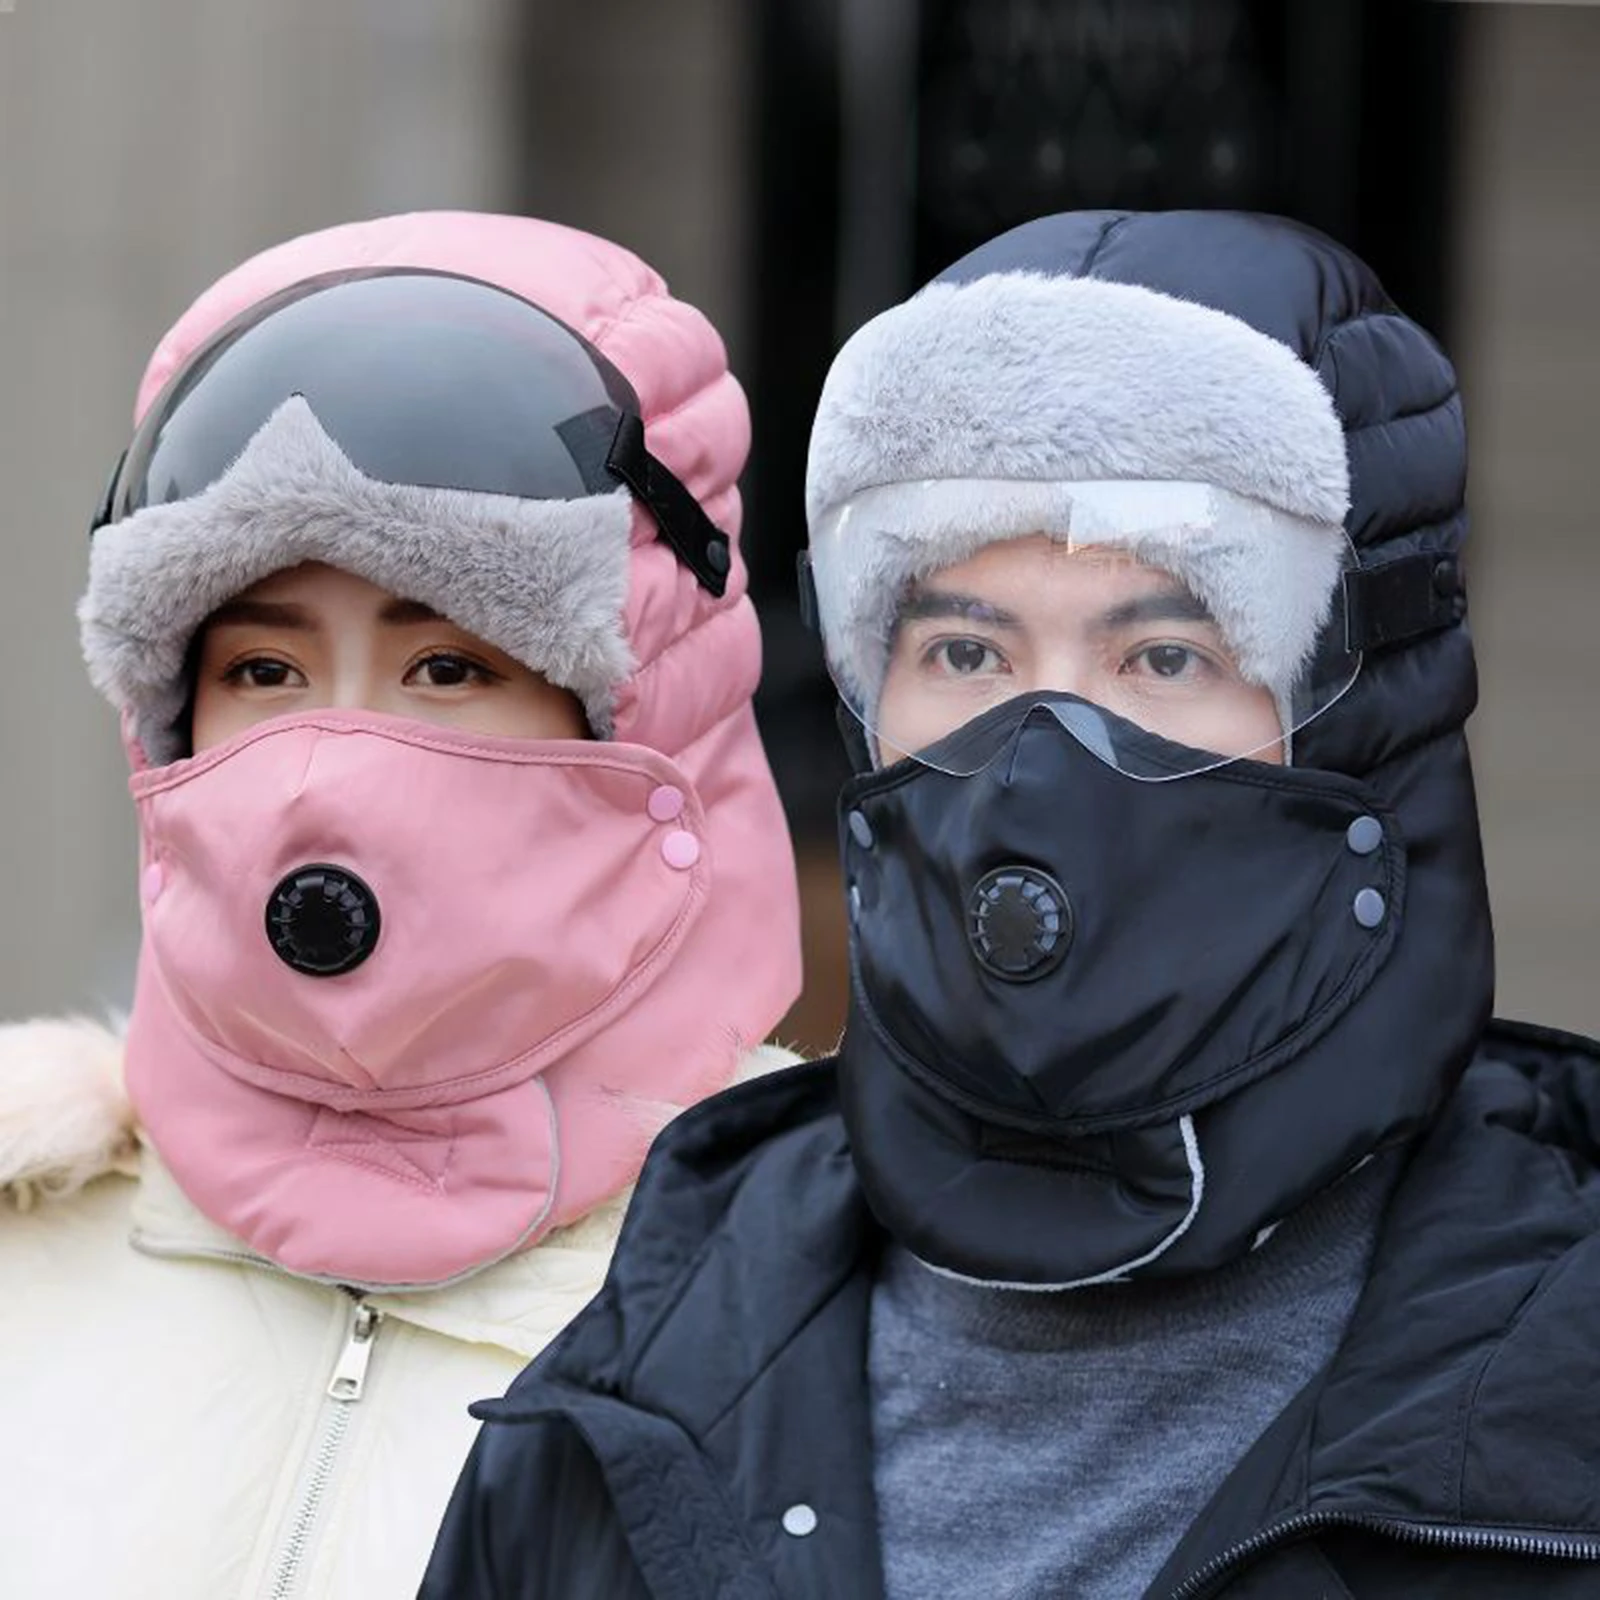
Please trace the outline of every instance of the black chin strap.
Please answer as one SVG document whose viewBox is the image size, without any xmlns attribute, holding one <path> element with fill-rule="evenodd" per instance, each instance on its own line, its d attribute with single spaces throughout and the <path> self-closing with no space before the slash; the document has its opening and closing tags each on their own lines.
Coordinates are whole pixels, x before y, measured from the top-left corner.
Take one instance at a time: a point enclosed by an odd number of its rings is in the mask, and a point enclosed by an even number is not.
<svg viewBox="0 0 1600 1600">
<path fill-rule="evenodd" d="M 637 414 L 625 411 L 620 414 L 605 465 L 650 511 L 664 540 L 707 591 L 720 598 L 725 592 L 731 561 L 728 539 L 675 475 L 646 449 L 643 422 Z"/>
<path fill-rule="evenodd" d="M 1345 575 L 1347 649 L 1356 654 L 1391 646 L 1459 624 L 1466 616 L 1467 602 L 1459 562 L 1449 555 L 1423 552 L 1351 571 Z"/>
<path fill-rule="evenodd" d="M 650 512 L 664 541 L 707 591 L 719 598 L 725 593 L 731 564 L 729 540 L 677 477 L 645 447 L 643 422 L 636 413 L 604 406 L 571 418 L 556 429 L 571 453 L 588 490 L 601 493 L 619 479 Z M 90 524 L 91 536 L 112 520 L 117 488 L 127 454 L 125 450 L 117 461 Z"/>
</svg>

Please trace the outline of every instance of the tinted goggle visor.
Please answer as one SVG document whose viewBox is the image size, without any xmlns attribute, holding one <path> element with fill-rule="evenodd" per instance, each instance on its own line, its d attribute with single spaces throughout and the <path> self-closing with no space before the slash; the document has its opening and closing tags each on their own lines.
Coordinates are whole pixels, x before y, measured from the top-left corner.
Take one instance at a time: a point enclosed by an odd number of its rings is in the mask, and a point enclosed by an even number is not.
<svg viewBox="0 0 1600 1600">
<path fill-rule="evenodd" d="M 227 325 L 191 357 L 146 413 L 113 479 L 95 526 L 116 522 L 147 507 L 191 499 L 217 482 L 281 405 L 298 395 L 353 467 L 379 482 L 545 500 L 571 500 L 627 488 L 650 510 L 664 538 L 707 589 L 722 594 L 730 564 L 728 541 L 675 476 L 645 448 L 640 402 L 628 379 L 591 343 L 540 307 L 496 286 L 453 274 L 415 269 L 372 269 L 310 278 L 258 303 Z"/>
</svg>

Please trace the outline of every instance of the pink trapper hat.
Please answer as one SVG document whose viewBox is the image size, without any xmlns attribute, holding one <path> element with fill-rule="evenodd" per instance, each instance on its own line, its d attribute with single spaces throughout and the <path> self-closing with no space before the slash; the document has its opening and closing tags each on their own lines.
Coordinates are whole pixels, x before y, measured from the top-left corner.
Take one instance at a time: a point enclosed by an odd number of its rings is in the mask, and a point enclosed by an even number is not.
<svg viewBox="0 0 1600 1600">
<path fill-rule="evenodd" d="M 146 945 L 128 1047 L 130 1091 L 158 1149 L 184 1190 L 208 1215 L 290 1270 L 347 1283 L 431 1285 L 475 1269 L 577 1218 L 630 1183 L 663 1120 L 730 1082 L 740 1058 L 773 1028 L 799 990 L 799 912 L 790 839 L 750 708 L 760 668 L 759 636 L 739 549 L 739 475 L 749 447 L 748 409 L 715 330 L 630 252 L 588 234 L 528 218 L 426 212 L 336 227 L 282 244 L 244 263 L 201 296 L 156 348 L 139 390 L 136 421 L 195 352 L 242 312 L 311 277 L 366 268 L 425 269 L 483 281 L 532 302 L 586 338 L 634 386 L 648 449 L 675 474 L 733 545 L 724 593 L 708 590 L 662 539 L 648 509 L 621 492 L 574 537 L 570 503 L 376 483 L 355 470 L 305 414 L 282 409 L 206 496 L 143 508 L 97 533 L 81 620 L 92 676 L 125 714 L 145 837 Z M 440 1038 L 426 1061 L 312 1052 L 271 1060 L 272 1016 L 257 1030 L 186 999 L 151 919 L 184 870 L 183 842 L 212 828 L 194 802 L 218 751 L 178 761 L 170 729 L 184 650 L 211 608 L 263 576 L 306 560 L 329 561 L 428 604 L 580 695 L 601 741 L 570 748 L 604 797 L 605 831 L 638 827 L 632 897 L 644 896 L 661 954 L 645 977 L 610 980 L 603 951 L 573 949 L 572 980 L 593 999 L 584 1024 L 506 1060 L 478 1053 L 471 1038 Z M 360 784 L 359 751 L 406 747 L 446 792 L 477 764 L 508 793 L 538 782 L 512 741 L 487 741 L 478 755 L 381 719 L 332 717 L 224 747 L 267 778 L 286 761 L 352 763 L 349 785 Z M 369 962 L 320 984 L 330 1012 L 368 1017 L 384 976 L 382 942 Z M 622 886 L 581 937 L 639 942 Z M 260 906 L 272 892 L 284 861 L 239 861 L 241 904 Z M 479 528 L 497 553 L 487 578 L 455 541 Z M 585 852 L 583 813 L 563 801 L 561 850 Z M 382 851 L 367 861 L 357 829 L 348 865 L 380 879 Z M 289 983 L 263 939 L 265 990 Z M 560 984 L 563 973 L 532 963 L 542 983 Z M 530 1013 L 551 1002 L 549 990 L 526 995 Z M 569 764 L 546 747 L 547 771 Z M 293 505 L 273 503 L 287 482 Z M 415 578 L 395 552 L 413 553 Z"/>
</svg>

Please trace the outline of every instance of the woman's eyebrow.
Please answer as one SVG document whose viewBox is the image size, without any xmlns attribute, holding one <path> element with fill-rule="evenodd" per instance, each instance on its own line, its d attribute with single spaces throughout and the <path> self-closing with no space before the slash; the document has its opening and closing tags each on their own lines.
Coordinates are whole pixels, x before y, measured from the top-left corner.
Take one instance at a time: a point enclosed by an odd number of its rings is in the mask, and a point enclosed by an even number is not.
<svg viewBox="0 0 1600 1600">
<path fill-rule="evenodd" d="M 897 609 L 895 620 L 897 626 L 909 621 L 956 618 L 982 623 L 1004 630 L 1020 630 L 1023 624 L 1016 614 L 979 597 L 962 593 L 921 588 L 915 588 L 903 598 Z"/>
<path fill-rule="evenodd" d="M 221 605 L 207 618 L 207 626 L 230 625 L 250 625 L 304 631 L 315 627 L 315 622 L 308 609 L 298 604 L 237 597 Z"/>
<path fill-rule="evenodd" d="M 437 611 L 423 603 L 404 599 L 391 599 L 379 611 L 379 621 L 384 624 L 403 625 L 437 622 L 445 620 Z"/>
</svg>

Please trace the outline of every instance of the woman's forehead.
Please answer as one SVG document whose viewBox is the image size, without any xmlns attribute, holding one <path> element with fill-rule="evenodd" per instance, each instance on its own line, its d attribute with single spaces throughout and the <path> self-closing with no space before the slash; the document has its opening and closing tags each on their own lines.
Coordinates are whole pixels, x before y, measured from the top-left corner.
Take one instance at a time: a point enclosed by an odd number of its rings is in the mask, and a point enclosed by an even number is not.
<svg viewBox="0 0 1600 1600">
<path fill-rule="evenodd" d="M 240 592 L 236 600 L 311 600 L 324 596 L 367 599 L 376 604 L 399 597 L 355 574 L 325 563 L 312 561 L 302 563 L 270 573 Z"/>
<path fill-rule="evenodd" d="M 310 562 L 269 574 L 219 606 L 206 621 L 207 628 L 230 623 L 272 624 L 293 613 L 301 623 L 323 621 L 333 623 L 370 620 L 387 624 L 454 624 L 426 603 L 404 598 L 355 574 L 325 563 Z"/>
</svg>

